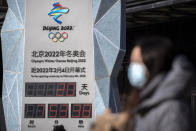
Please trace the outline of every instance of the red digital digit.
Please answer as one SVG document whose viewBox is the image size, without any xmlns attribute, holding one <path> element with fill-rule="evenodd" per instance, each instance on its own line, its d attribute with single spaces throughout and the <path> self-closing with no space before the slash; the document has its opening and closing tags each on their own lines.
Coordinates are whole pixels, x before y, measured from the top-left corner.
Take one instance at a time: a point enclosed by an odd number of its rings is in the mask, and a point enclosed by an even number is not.
<svg viewBox="0 0 196 131">
<path fill-rule="evenodd" d="M 67 118 L 68 116 L 68 111 L 69 107 L 68 104 L 60 104 L 60 108 L 59 115 L 60 118 Z"/>
<path fill-rule="evenodd" d="M 37 107 L 36 115 L 39 119 L 40 115 L 42 119 L 43 118 L 45 117 L 45 105 L 43 104 L 38 104 Z"/>
<path fill-rule="evenodd" d="M 75 104 L 73 105 L 72 116 L 74 118 L 80 118 L 81 106 L 81 104 Z M 76 114 L 77 114 L 77 115 L 76 116 Z"/>
<path fill-rule="evenodd" d="M 75 83 L 67 83 L 67 96 L 75 96 L 75 93 L 76 87 Z M 70 92 L 71 92 L 71 93 L 70 94 Z"/>
<path fill-rule="evenodd" d="M 48 112 L 49 116 L 47 117 L 52 118 L 56 118 L 57 116 L 58 109 L 57 111 L 58 107 L 58 105 L 56 104 L 52 104 L 50 105 L 49 106 L 49 114 Z"/>
<path fill-rule="evenodd" d="M 90 118 L 91 116 L 92 109 L 92 105 L 90 104 L 84 104 L 83 107 L 82 114 L 82 118 Z M 87 109 L 86 110 L 86 108 L 87 108 Z"/>
<path fill-rule="evenodd" d="M 56 90 L 56 96 L 64 96 L 65 88 L 65 83 L 59 83 L 57 84 L 58 86 Z"/>
</svg>

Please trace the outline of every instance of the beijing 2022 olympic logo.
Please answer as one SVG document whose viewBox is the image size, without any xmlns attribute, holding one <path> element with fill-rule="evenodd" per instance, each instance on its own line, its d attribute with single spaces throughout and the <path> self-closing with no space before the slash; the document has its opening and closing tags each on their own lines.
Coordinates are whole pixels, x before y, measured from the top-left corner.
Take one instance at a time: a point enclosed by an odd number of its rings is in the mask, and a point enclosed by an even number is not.
<svg viewBox="0 0 196 131">
<path fill-rule="evenodd" d="M 48 35 L 49 39 L 50 39 L 54 42 L 59 42 L 57 41 L 62 42 L 64 42 L 67 38 L 68 40 L 68 33 L 64 32 L 63 33 L 57 32 L 56 33 L 50 32 Z"/>
<path fill-rule="evenodd" d="M 65 7 L 62 7 L 61 3 L 60 5 L 59 2 L 55 2 L 53 5 L 54 8 L 52 9 L 50 13 L 48 13 L 49 16 L 53 16 L 53 19 L 59 24 L 63 23 L 61 22 L 63 21 L 58 20 L 59 17 L 63 15 L 61 14 L 67 14 L 69 11 L 69 9 Z"/>
</svg>

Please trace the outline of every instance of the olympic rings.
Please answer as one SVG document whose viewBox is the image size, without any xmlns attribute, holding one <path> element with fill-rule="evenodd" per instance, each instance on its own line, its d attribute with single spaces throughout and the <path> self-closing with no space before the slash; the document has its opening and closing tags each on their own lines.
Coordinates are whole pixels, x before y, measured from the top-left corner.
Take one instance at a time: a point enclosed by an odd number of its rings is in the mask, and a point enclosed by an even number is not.
<svg viewBox="0 0 196 131">
<path fill-rule="evenodd" d="M 64 42 L 66 38 L 67 40 L 68 38 L 68 33 L 64 32 L 63 33 L 57 32 L 56 33 L 50 32 L 48 35 L 49 40 L 50 39 L 54 42 L 59 42 L 57 41 L 62 42 Z"/>
</svg>

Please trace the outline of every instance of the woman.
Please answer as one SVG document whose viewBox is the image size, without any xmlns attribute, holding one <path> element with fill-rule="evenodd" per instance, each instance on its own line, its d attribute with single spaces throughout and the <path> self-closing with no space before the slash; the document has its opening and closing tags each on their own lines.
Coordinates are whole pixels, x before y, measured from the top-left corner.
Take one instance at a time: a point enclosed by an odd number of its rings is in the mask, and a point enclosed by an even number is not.
<svg viewBox="0 0 196 131">
<path fill-rule="evenodd" d="M 128 106 L 125 112 L 118 115 L 113 115 L 107 112 L 102 116 L 97 118 L 96 122 L 91 131 L 113 131 L 117 130 L 124 131 L 193 131 L 192 121 L 191 117 L 192 117 L 190 109 L 186 102 L 186 97 L 187 93 L 190 89 L 190 84 L 193 78 L 194 73 L 194 69 L 192 65 L 185 56 L 174 56 L 172 42 L 168 38 L 159 36 L 152 36 L 143 38 L 136 42 L 130 57 L 130 64 L 128 70 L 128 78 L 130 83 L 134 88 L 132 92 Z"/>
</svg>

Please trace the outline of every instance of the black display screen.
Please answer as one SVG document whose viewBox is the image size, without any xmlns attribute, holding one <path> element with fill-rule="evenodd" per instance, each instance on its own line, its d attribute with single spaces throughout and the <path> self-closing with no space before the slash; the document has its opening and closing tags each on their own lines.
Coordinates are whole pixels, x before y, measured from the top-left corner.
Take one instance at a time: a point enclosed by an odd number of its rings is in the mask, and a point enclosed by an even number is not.
<svg viewBox="0 0 196 131">
<path fill-rule="evenodd" d="M 69 109 L 69 105 L 67 104 L 48 104 L 48 118 L 68 118 Z"/>
<path fill-rule="evenodd" d="M 60 82 L 56 83 L 25 83 L 25 96 L 28 97 L 75 97 L 76 95 L 76 83 L 74 82 Z"/>
<path fill-rule="evenodd" d="M 48 104 L 48 118 L 69 118 L 69 104 Z M 92 104 L 71 104 L 71 118 L 92 118 Z M 25 104 L 25 112 L 24 117 L 27 118 L 45 118 L 45 114 L 46 110 L 45 104 Z"/>
<path fill-rule="evenodd" d="M 45 104 L 25 104 L 25 116 L 23 117 L 28 118 L 45 118 Z"/>
<path fill-rule="evenodd" d="M 92 118 L 92 104 L 72 104 L 71 107 L 71 117 L 74 118 Z"/>
</svg>

